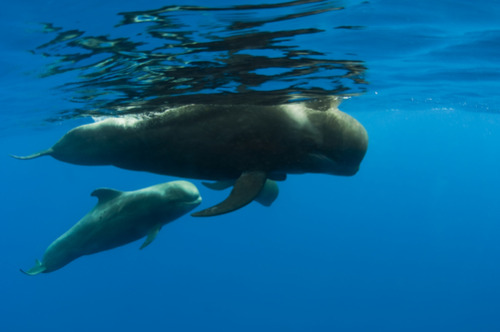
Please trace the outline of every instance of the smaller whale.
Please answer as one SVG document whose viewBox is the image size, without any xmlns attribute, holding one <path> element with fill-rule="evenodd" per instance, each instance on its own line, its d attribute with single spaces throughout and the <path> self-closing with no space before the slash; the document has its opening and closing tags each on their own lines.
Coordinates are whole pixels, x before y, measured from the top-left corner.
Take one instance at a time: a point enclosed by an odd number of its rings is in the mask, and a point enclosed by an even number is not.
<svg viewBox="0 0 500 332">
<path fill-rule="evenodd" d="M 147 236 L 145 241 L 139 249 L 143 249 L 153 241 L 162 227 L 192 210 L 202 202 L 198 189 L 192 183 L 185 181 L 174 181 L 148 187 L 140 190 L 125 192 L 107 188 L 103 188 L 93 191 L 91 195 L 98 198 L 98 204 L 70 229 L 54 241 L 46 250 L 41 262 L 37 260 L 35 266 L 26 271 L 21 270 L 24 274 L 33 275 L 51 272 L 61 268 L 79 257 L 96 253 L 118 247 Z"/>
</svg>

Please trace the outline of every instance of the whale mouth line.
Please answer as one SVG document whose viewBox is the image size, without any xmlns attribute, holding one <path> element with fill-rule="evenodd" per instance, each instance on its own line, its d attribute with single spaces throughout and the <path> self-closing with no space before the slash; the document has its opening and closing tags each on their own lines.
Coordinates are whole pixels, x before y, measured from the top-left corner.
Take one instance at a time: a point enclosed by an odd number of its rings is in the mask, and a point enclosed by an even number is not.
<svg viewBox="0 0 500 332">
<path fill-rule="evenodd" d="M 312 162 L 320 172 L 328 174 L 346 176 L 351 176 L 357 173 L 359 169 L 359 164 L 340 163 L 333 158 L 320 154 L 310 154 L 309 157 Z"/>
<path fill-rule="evenodd" d="M 201 204 L 202 200 L 201 196 L 198 196 L 196 199 L 188 201 L 183 201 L 182 203 L 186 205 L 193 206 L 197 206 Z"/>
</svg>

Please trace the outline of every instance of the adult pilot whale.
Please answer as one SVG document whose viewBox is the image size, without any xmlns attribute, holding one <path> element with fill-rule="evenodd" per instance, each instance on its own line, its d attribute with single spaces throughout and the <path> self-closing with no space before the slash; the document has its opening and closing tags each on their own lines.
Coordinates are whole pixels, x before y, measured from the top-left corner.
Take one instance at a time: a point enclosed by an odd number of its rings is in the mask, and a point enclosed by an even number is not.
<svg viewBox="0 0 500 332">
<path fill-rule="evenodd" d="M 156 185 L 135 191 L 126 192 L 105 188 L 94 190 L 91 195 L 99 198 L 96 206 L 70 229 L 58 238 L 47 248 L 41 263 L 37 260 L 35 266 L 27 271 L 20 270 L 29 275 L 51 272 L 61 268 L 82 255 L 88 255 L 118 247 L 147 236 L 146 241 L 142 244 L 141 249 L 150 244 L 164 225 L 180 217 L 200 204 L 201 198 L 197 189 L 192 183 L 185 181 L 176 181 Z"/>
<path fill-rule="evenodd" d="M 26 157 L 15 157 L 19 159 L 30 159 L 46 155 L 65 162 L 82 165 L 113 165 L 125 169 L 150 172 L 187 178 L 234 182 L 234 186 L 228 198 L 215 206 L 193 214 L 193 216 L 213 216 L 233 211 L 249 203 L 257 197 L 266 183 L 266 179 L 284 180 L 289 173 L 321 173 L 350 176 L 356 173 L 367 150 L 368 138 L 366 130 L 356 119 L 337 109 L 340 99 L 329 98 L 324 100 L 271 106 L 249 105 L 214 105 L 196 104 L 177 107 L 149 117 L 120 117 L 80 126 L 71 130 L 49 149 Z"/>
</svg>

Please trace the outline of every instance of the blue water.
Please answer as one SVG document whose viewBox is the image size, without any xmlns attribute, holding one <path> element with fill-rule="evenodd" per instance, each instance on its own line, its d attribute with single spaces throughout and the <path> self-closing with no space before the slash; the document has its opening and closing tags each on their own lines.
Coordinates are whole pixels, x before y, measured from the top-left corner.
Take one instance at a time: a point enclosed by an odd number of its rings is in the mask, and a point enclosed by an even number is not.
<svg viewBox="0 0 500 332">
<path fill-rule="evenodd" d="M 262 1 L 246 1 L 255 7 L 235 9 L 232 1 L 198 1 L 181 5 L 207 6 L 213 9 L 178 9 L 155 17 L 172 19 L 173 50 L 159 48 L 164 44 L 150 33 L 167 29 L 152 22 L 124 24 L 122 13 L 148 20 L 145 14 L 180 2 L 162 1 L 85 1 L 78 3 L 55 0 L 4 3 L 0 22 L 1 58 L 0 63 L 1 105 L 0 138 L 2 218 L 0 236 L 0 330 L 11 331 L 313 331 L 500 331 L 500 214 L 498 189 L 500 185 L 500 7 L 496 1 L 326 1 L 262 8 Z M 127 104 L 136 114 L 140 100 L 166 101 L 215 100 L 229 96 L 266 103 L 285 98 L 317 97 L 328 93 L 349 97 L 339 107 L 363 123 L 371 137 L 368 152 L 358 174 L 351 178 L 322 175 L 292 175 L 280 185 L 280 196 L 269 209 L 254 203 L 230 214 L 200 220 L 187 215 L 164 227 L 153 244 L 139 252 L 142 241 L 77 260 L 53 273 L 29 277 L 18 271 L 32 266 L 51 242 L 85 215 L 97 202 L 89 193 L 99 187 L 134 190 L 175 178 L 105 167 L 88 167 L 66 164 L 47 157 L 25 162 L 9 158 L 9 154 L 29 154 L 49 147 L 71 128 L 92 121 L 89 115 L 117 115 Z M 142 45 L 115 53 L 69 45 L 68 41 L 55 39 L 60 32 L 76 30 L 93 37 L 122 38 Z M 275 33 L 300 29 L 318 29 L 311 33 L 275 37 L 270 44 L 255 46 L 264 39 L 246 37 L 259 32 Z M 227 194 L 206 189 L 194 180 L 200 189 L 204 208 L 221 201 Z M 178 54 L 177 58 L 143 68 L 140 61 L 151 60 L 153 52 Z M 223 43 L 200 49 L 198 44 L 244 34 L 246 44 Z M 294 72 L 296 62 L 286 60 L 308 61 L 310 73 Z M 107 73 L 98 75 L 95 64 L 111 59 Z M 178 81 L 161 81 L 166 66 Z M 71 62 L 62 56 L 89 54 L 93 56 Z M 233 65 L 241 54 L 250 55 L 252 60 Z M 154 84 L 164 84 L 162 92 L 147 90 Z M 182 82 L 185 65 L 191 78 Z M 336 68 L 329 60 L 343 60 Z M 289 56 L 295 50 L 307 55 Z M 148 69 L 148 80 L 140 79 Z M 48 31 L 47 24 L 60 30 Z"/>
</svg>

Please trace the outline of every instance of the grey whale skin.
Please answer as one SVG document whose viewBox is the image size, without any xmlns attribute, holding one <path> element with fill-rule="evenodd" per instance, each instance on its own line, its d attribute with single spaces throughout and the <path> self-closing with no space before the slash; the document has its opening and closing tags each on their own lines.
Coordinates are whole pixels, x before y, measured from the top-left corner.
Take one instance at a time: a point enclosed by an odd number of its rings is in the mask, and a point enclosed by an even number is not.
<svg viewBox="0 0 500 332">
<path fill-rule="evenodd" d="M 49 245 L 44 254 L 42 262 L 36 261 L 36 265 L 27 271 L 20 270 L 29 275 L 34 275 L 51 272 L 59 269 L 81 256 L 88 255 L 118 247 L 147 236 L 147 238 L 141 247 L 141 249 L 150 244 L 164 225 L 182 216 L 200 204 L 201 198 L 197 189 L 192 183 L 185 181 L 173 181 L 134 191 L 124 192 L 112 189 L 104 188 L 93 191 L 91 195 L 99 198 L 96 206 L 71 228 Z"/>
<path fill-rule="evenodd" d="M 350 176 L 356 173 L 367 149 L 368 136 L 363 126 L 351 116 L 338 110 L 339 99 L 331 99 L 326 102 L 307 102 L 274 106 L 210 105 L 193 104 L 170 109 L 154 116 L 141 118 L 127 117 L 109 118 L 102 121 L 77 127 L 71 130 L 49 149 L 26 157 L 13 156 L 19 159 L 29 159 L 49 155 L 61 161 L 81 165 L 111 165 L 130 170 L 143 171 L 186 178 L 220 181 L 233 181 L 234 185 L 232 192 L 226 200 L 212 207 L 193 214 L 193 216 L 212 216 L 233 211 L 249 203 L 259 195 L 267 180 L 285 180 L 286 174 L 317 173 Z"/>
</svg>

